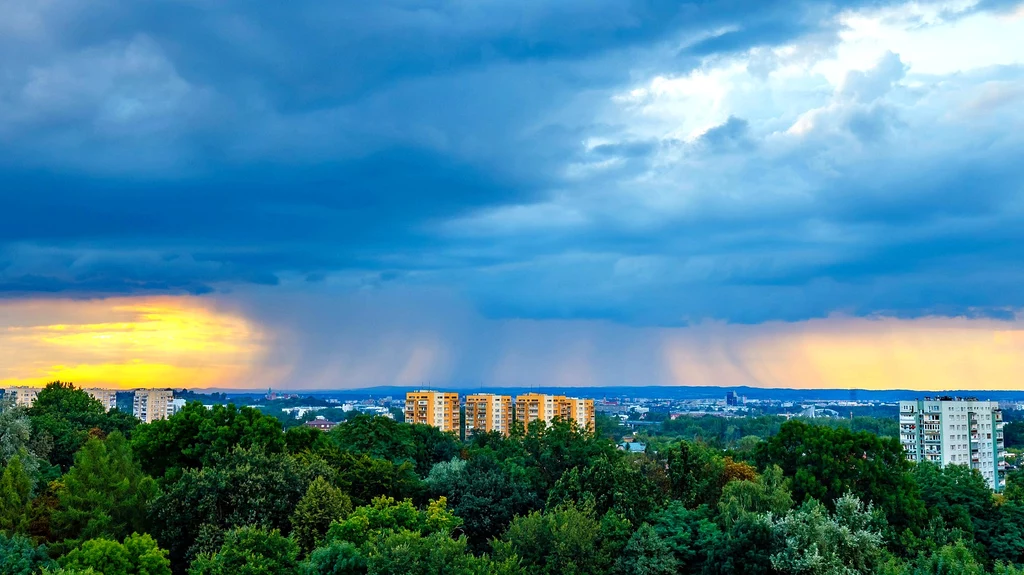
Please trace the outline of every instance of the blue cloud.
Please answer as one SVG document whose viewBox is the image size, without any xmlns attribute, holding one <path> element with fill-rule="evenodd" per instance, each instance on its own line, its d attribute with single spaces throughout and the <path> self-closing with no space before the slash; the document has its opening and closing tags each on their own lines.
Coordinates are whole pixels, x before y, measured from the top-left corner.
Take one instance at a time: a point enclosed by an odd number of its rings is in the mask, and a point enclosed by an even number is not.
<svg viewBox="0 0 1024 575">
<path fill-rule="evenodd" d="M 813 65 L 831 62 L 847 22 L 840 14 L 901 3 L 776 1 L 700 2 L 508 2 L 483 8 L 437 2 L 411 7 L 404 3 L 124 3 L 89 9 L 74 3 L 27 5 L 37 26 L 0 25 L 0 296 L 226 292 L 247 284 L 276 287 L 342 284 L 351 290 L 380 289 L 384 284 L 461 292 L 492 316 L 540 318 L 604 318 L 629 323 L 677 325 L 713 318 L 742 322 L 818 317 L 838 311 L 867 315 L 992 314 L 1020 306 L 1021 200 L 1021 63 L 994 62 L 967 71 L 915 73 L 914 61 L 886 48 L 870 69 L 849 68 L 827 80 Z M 965 19 L 1008 8 L 1006 2 L 988 2 L 948 17 Z"/>
</svg>

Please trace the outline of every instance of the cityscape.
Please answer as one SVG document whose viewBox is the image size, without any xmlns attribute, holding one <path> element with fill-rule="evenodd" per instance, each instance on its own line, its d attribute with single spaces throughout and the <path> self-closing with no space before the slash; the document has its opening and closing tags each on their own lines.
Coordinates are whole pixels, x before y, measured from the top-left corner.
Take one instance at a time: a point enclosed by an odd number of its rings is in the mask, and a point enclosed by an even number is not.
<svg viewBox="0 0 1024 575">
<path fill-rule="evenodd" d="M 1024 403 L 981 401 L 974 397 L 928 396 L 911 401 L 847 400 L 814 400 L 803 402 L 766 399 L 751 399 L 730 390 L 720 399 L 673 400 L 653 398 L 592 399 L 537 393 L 513 395 L 415 390 L 400 398 L 385 397 L 343 401 L 328 394 L 304 397 L 320 404 L 280 407 L 281 413 L 302 421 L 304 426 L 328 432 L 339 424 L 321 413 L 364 414 L 395 419 L 397 414 L 402 422 L 427 425 L 462 438 L 471 438 L 475 433 L 494 432 L 507 437 L 517 423 L 524 428 L 538 420 L 549 426 L 555 419 L 573 423 L 581 429 L 594 433 L 598 413 L 618 419 L 625 433 L 619 438 L 621 448 L 629 449 L 636 430 L 683 417 L 741 418 L 753 414 L 772 413 L 784 419 L 853 418 L 856 411 L 864 410 L 898 417 L 899 439 L 908 460 L 917 463 L 924 461 L 942 466 L 960 464 L 978 470 L 992 491 L 1004 490 L 1006 469 L 1015 469 L 1016 452 L 1009 454 L 1014 461 L 1009 463 L 1005 448 L 1003 410 L 1024 411 Z M 170 389 L 142 389 L 127 391 L 86 387 L 83 391 L 109 410 L 119 408 L 118 395 L 131 395 L 131 413 L 145 424 L 167 418 L 184 408 L 186 401 Z M 12 387 L 0 389 L 0 402 L 7 398 L 20 407 L 31 407 L 42 388 Z M 268 390 L 263 397 L 240 395 L 238 400 L 258 400 L 247 405 L 259 409 L 271 402 L 304 399 L 299 395 Z M 646 418 L 653 413 L 662 416 Z"/>
<path fill-rule="evenodd" d="M 289 0 L 0 0 L 0 575 L 1024 575 L 1024 0 Z"/>
</svg>

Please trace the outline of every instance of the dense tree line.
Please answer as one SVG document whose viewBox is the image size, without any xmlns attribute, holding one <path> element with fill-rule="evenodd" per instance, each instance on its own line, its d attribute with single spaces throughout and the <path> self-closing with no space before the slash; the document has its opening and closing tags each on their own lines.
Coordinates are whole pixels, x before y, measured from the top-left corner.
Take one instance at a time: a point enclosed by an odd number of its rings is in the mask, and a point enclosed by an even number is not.
<svg viewBox="0 0 1024 575">
<path fill-rule="evenodd" d="M 279 420 L 246 407 L 189 405 L 169 419 L 145 425 L 118 411 L 107 413 L 85 393 L 66 384 L 50 384 L 32 409 L 0 406 L 0 574 L 216 575 L 225 574 L 552 574 L 719 574 L 910 575 L 1021 573 L 1024 562 L 1024 482 L 1011 475 L 1005 493 L 993 495 L 977 472 L 957 465 L 945 468 L 907 463 L 897 440 L 870 431 L 801 421 L 780 422 L 762 439 L 746 432 L 769 422 L 748 422 L 731 444 L 663 436 L 645 453 L 623 453 L 607 435 L 586 433 L 567 422 L 535 423 L 506 437 L 488 432 L 464 441 L 430 427 L 358 415 L 327 433 L 307 428 L 284 429 Z"/>
</svg>

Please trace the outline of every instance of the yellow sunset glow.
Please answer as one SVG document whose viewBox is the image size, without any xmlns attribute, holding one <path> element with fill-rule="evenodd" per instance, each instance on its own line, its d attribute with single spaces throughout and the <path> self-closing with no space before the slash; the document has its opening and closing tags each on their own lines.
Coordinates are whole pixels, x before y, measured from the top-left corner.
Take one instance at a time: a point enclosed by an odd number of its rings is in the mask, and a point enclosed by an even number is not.
<svg viewBox="0 0 1024 575">
<path fill-rule="evenodd" d="M 233 386 L 242 384 L 263 349 L 262 334 L 243 318 L 219 312 L 199 298 L 162 297 L 78 301 L 42 300 L 0 302 L 0 385 L 35 385 L 54 380 L 72 381 L 81 386 L 101 386 L 125 388 L 146 387 L 184 387 Z"/>
<path fill-rule="evenodd" d="M 751 385 L 767 387 L 940 390 L 1001 389 L 1022 389 L 1024 369 L 1024 322 L 958 318 L 876 319 L 834 317 L 795 323 L 775 323 L 756 326 L 721 326 L 712 345 L 696 350 L 691 342 L 670 339 L 662 351 L 675 379 L 695 385 Z"/>
</svg>

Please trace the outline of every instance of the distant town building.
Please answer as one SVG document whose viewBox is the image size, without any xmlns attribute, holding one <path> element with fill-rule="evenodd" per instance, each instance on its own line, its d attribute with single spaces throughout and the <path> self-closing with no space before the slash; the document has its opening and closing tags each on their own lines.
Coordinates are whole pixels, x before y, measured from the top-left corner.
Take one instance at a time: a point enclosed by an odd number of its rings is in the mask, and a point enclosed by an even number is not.
<svg viewBox="0 0 1024 575">
<path fill-rule="evenodd" d="M 907 459 L 916 462 L 928 461 L 943 466 L 951 464 L 966 465 L 978 470 L 992 489 L 1000 492 L 1005 485 L 1005 460 L 1002 413 L 997 402 L 979 401 L 974 398 L 962 398 L 941 397 L 912 401 L 900 401 L 899 407 L 900 440 L 906 451 Z"/>
<path fill-rule="evenodd" d="M 461 425 L 459 394 L 452 392 L 438 392 L 421 390 L 406 393 L 405 418 L 406 423 L 419 423 L 433 426 L 445 432 L 459 433 Z"/>
<path fill-rule="evenodd" d="M 517 396 L 515 402 L 516 418 L 524 427 L 539 419 L 548 424 L 557 416 L 561 419 L 574 421 L 578 426 L 589 431 L 594 431 L 596 422 L 593 399 L 583 399 L 570 397 L 531 393 Z"/>
<path fill-rule="evenodd" d="M 10 387 L 4 388 L 4 398 L 13 401 L 16 406 L 27 408 L 31 407 L 42 388 L 21 386 Z"/>
<path fill-rule="evenodd" d="M 94 388 L 88 388 L 84 390 L 93 398 L 100 402 L 106 411 L 109 411 L 117 407 L 117 390 Z"/>
<path fill-rule="evenodd" d="M 739 396 L 733 391 L 728 391 L 726 394 L 726 406 L 736 406 L 740 405 Z"/>
<path fill-rule="evenodd" d="M 624 441 L 618 445 L 618 449 L 625 451 L 629 453 L 644 453 L 646 450 L 646 444 L 640 442 L 630 441 Z"/>
<path fill-rule="evenodd" d="M 163 389 L 139 389 L 134 391 L 133 414 L 144 423 L 150 423 L 154 421 L 170 417 L 175 412 L 173 390 Z"/>
<path fill-rule="evenodd" d="M 308 421 L 304 423 L 305 426 L 323 431 L 329 431 L 339 424 L 335 422 L 329 421 L 323 416 L 316 416 L 314 420 Z"/>
<path fill-rule="evenodd" d="M 478 431 L 495 431 L 508 436 L 512 422 L 512 397 L 508 395 L 486 394 L 473 394 L 466 397 L 465 410 L 465 429 L 467 437 Z"/>
</svg>

